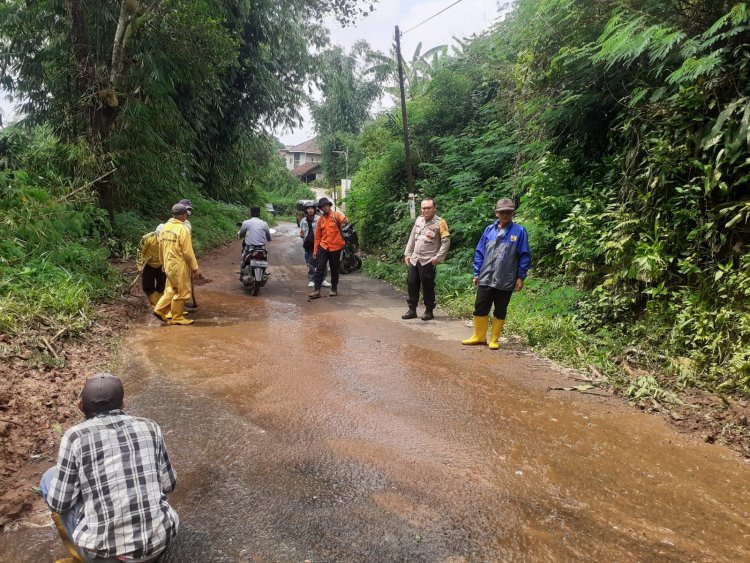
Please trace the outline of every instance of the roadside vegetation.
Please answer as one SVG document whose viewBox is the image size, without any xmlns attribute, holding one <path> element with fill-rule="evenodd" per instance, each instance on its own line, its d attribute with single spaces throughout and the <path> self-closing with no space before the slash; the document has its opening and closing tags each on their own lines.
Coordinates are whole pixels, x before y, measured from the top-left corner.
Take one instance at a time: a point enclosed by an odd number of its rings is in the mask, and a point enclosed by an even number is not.
<svg viewBox="0 0 750 563">
<path fill-rule="evenodd" d="M 194 246 L 199 254 L 236 236 L 238 222 L 249 217 L 249 206 L 297 198 L 299 189 L 277 156 L 278 144 L 269 134 L 273 129 L 298 125 L 306 93 L 304 87 L 316 69 L 315 49 L 328 41 L 322 23 L 329 16 L 346 23 L 369 9 L 354 0 L 285 0 L 280 3 L 229 3 L 216 0 L 120 0 L 116 2 L 73 0 L 48 2 L 0 1 L 0 88 L 11 97 L 18 116 L 0 126 L 0 212 L 0 449 L 5 453 L 0 464 L 0 529 L 32 507 L 32 492 L 24 486 L 22 472 L 40 453 L 48 457 L 64 428 L 78 419 L 71 401 L 87 375 L 108 367 L 119 332 L 143 311 L 131 301 L 116 299 L 134 278 L 132 261 L 140 238 L 170 217 L 171 206 L 183 197 L 193 201 Z"/>
<path fill-rule="evenodd" d="M 745 3 L 630 0 L 583 2 L 575 0 L 518 0 L 507 17 L 486 34 L 412 63 L 415 75 L 408 81 L 407 106 L 418 197 L 433 196 L 452 231 L 452 250 L 438 277 L 440 303 L 455 314 L 470 315 L 472 307 L 471 264 L 473 250 L 484 226 L 493 220 L 493 202 L 504 196 L 519 201 L 517 220 L 529 230 L 534 264 L 526 288 L 512 299 L 507 329 L 552 357 L 589 370 L 594 378 L 604 376 L 634 399 L 676 400 L 672 391 L 695 387 L 720 392 L 750 393 L 750 201 L 747 196 L 750 161 L 750 81 L 749 77 L 750 9 Z M 396 107 L 372 120 L 360 123 L 348 145 L 354 186 L 346 202 L 370 258 L 368 272 L 397 283 L 403 281 L 402 254 L 411 224 L 408 214 L 400 108 Z"/>
<path fill-rule="evenodd" d="M 86 329 L 92 321 L 93 303 L 115 296 L 123 280 L 111 260 L 133 258 L 140 237 L 169 218 L 171 205 L 183 197 L 193 200 L 194 247 L 200 253 L 235 236 L 237 222 L 249 217 L 248 206 L 293 201 L 311 194 L 289 175 L 277 155 L 277 142 L 265 132 L 275 127 L 298 125 L 305 94 L 303 86 L 315 71 L 315 48 L 328 40 L 320 24 L 329 15 L 345 23 L 367 11 L 354 0 L 288 1 L 282 11 L 272 4 L 233 5 L 213 0 L 125 0 L 104 4 L 87 0 L 63 2 L 31 2 L 12 0 L 0 4 L 0 86 L 12 96 L 20 117 L 0 135 L 0 333 L 15 336 L 37 330 L 51 337 L 64 327 L 67 336 Z M 16 346 L 4 345 L 2 358 Z"/>
</svg>

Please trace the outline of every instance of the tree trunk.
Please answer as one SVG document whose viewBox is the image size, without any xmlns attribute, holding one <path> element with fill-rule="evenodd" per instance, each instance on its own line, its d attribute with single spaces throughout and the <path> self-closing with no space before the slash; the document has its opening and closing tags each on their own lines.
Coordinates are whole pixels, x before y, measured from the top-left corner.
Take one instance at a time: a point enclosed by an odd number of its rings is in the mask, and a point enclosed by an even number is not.
<svg viewBox="0 0 750 563">
<path fill-rule="evenodd" d="M 85 14 L 81 0 L 66 0 L 65 4 L 70 20 L 70 36 L 76 68 L 75 81 L 79 101 L 78 115 L 85 127 L 86 138 L 92 150 L 101 161 L 106 160 L 109 135 L 118 115 L 116 94 L 109 88 L 102 88 L 96 74 L 95 64 L 88 40 Z M 110 179 L 106 178 L 95 182 L 94 187 L 98 194 L 101 206 L 113 217 L 115 208 L 115 183 Z"/>
</svg>

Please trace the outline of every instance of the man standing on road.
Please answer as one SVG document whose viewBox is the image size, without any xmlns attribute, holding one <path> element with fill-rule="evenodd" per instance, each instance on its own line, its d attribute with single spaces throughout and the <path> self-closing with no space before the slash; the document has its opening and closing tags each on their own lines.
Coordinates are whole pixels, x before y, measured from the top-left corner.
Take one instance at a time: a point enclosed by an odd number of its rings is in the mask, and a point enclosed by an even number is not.
<svg viewBox="0 0 750 563">
<path fill-rule="evenodd" d="M 166 276 L 162 269 L 161 259 L 159 245 L 159 237 L 164 225 L 160 223 L 155 231 L 148 233 L 142 237 L 139 246 L 138 255 L 136 260 L 137 270 L 141 277 L 143 291 L 146 295 L 152 307 L 155 306 L 165 290 Z"/>
<path fill-rule="evenodd" d="M 124 390 L 120 379 L 108 373 L 100 373 L 87 380 L 78 399 L 78 407 L 85 415 L 86 421 L 72 427 L 63 435 L 56 466 L 49 469 L 42 478 L 39 488 L 50 508 L 66 548 L 80 561 L 109 563 L 118 561 L 145 563 L 159 558 L 178 531 L 179 517 L 167 501 L 167 494 L 175 489 L 176 475 L 168 456 L 159 424 L 148 419 L 129 416 L 124 413 Z"/>
<path fill-rule="evenodd" d="M 436 215 L 436 204 L 432 198 L 427 198 L 421 201 L 421 216 L 416 219 L 407 244 L 404 255 L 404 260 L 408 268 L 408 276 L 407 280 L 408 290 L 408 311 L 402 315 L 402 319 L 412 319 L 417 317 L 416 309 L 418 305 L 421 287 L 425 307 L 425 311 L 421 318 L 424 322 L 434 319 L 433 311 L 436 305 L 435 290 L 436 265 L 444 262 L 450 246 L 450 235 L 448 226 L 445 220 Z"/>
<path fill-rule="evenodd" d="M 300 236 L 303 240 L 304 259 L 308 267 L 308 287 L 314 287 L 314 280 L 316 268 L 316 263 L 313 259 L 314 242 L 315 232 L 318 220 L 316 213 L 316 204 L 312 201 L 307 201 L 304 208 L 305 212 L 305 216 L 300 221 Z M 332 286 L 325 278 L 327 271 L 327 267 L 322 284 L 323 288 Z"/>
<path fill-rule="evenodd" d="M 242 262 L 246 253 L 254 246 L 265 246 L 266 242 L 271 242 L 271 234 L 269 226 L 264 220 L 260 219 L 260 207 L 251 207 L 251 218 L 243 222 L 237 237 L 243 240 L 243 250 L 240 262 L 240 270 L 242 267 Z"/>
<path fill-rule="evenodd" d="M 312 299 L 321 298 L 320 289 L 325 276 L 326 266 L 330 265 L 331 277 L 331 288 L 329 296 L 333 297 L 338 295 L 337 289 L 339 280 L 340 264 L 341 255 L 345 245 L 341 232 L 341 227 L 348 224 L 348 220 L 342 213 L 332 211 L 332 202 L 326 197 L 322 197 L 319 201 L 318 206 L 323 212 L 316 225 L 314 241 L 313 258 L 317 263 L 314 284 L 314 291 L 308 295 Z"/>
<path fill-rule="evenodd" d="M 154 315 L 164 322 L 176 325 L 188 325 L 194 322 L 185 318 L 184 314 L 186 301 L 191 297 L 191 278 L 198 279 L 200 275 L 199 266 L 192 247 L 192 240 L 190 231 L 183 225 L 188 218 L 186 205 L 177 203 L 172 208 L 173 218 L 168 221 L 164 227 L 160 239 L 160 245 L 163 267 L 167 277 L 167 282 L 165 292 L 154 308 Z M 172 317 L 167 319 L 166 313 L 171 311 Z"/>
<path fill-rule="evenodd" d="M 499 338 L 502 331 L 507 312 L 508 305 L 514 291 L 521 291 L 531 262 L 531 255 L 528 242 L 528 236 L 524 227 L 512 221 L 516 206 L 512 199 L 500 199 L 496 205 L 495 211 L 498 219 L 486 228 L 475 250 L 474 261 L 473 285 L 477 288 L 473 321 L 475 330 L 471 338 L 462 341 L 464 345 L 482 345 L 487 343 L 486 337 L 490 310 L 494 303 L 492 330 L 489 345 L 489 349 L 499 349 Z"/>
</svg>

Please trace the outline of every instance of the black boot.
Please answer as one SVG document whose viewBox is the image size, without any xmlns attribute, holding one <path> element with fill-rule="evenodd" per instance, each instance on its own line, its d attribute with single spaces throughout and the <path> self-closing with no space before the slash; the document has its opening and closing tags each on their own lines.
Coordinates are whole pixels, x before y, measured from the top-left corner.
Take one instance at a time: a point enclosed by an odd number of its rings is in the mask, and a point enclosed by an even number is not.
<svg viewBox="0 0 750 563">
<path fill-rule="evenodd" d="M 434 319 L 433 310 L 432 308 L 426 308 L 424 313 L 421 318 L 424 321 L 428 321 Z"/>
<path fill-rule="evenodd" d="M 410 307 L 407 312 L 402 315 L 401 318 L 405 320 L 417 318 L 417 316 L 416 309 Z"/>
</svg>

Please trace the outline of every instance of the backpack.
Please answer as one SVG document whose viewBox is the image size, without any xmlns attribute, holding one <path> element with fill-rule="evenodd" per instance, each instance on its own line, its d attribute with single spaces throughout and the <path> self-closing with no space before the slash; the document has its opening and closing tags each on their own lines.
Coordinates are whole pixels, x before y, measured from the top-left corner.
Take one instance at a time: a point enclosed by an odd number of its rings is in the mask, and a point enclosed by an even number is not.
<svg viewBox="0 0 750 563">
<path fill-rule="evenodd" d="M 303 249 L 307 252 L 311 252 L 314 248 L 314 234 L 312 226 L 313 222 L 310 217 L 305 217 L 308 224 L 308 232 L 303 242 Z"/>
</svg>

